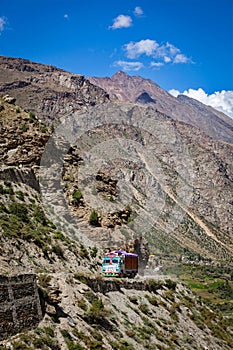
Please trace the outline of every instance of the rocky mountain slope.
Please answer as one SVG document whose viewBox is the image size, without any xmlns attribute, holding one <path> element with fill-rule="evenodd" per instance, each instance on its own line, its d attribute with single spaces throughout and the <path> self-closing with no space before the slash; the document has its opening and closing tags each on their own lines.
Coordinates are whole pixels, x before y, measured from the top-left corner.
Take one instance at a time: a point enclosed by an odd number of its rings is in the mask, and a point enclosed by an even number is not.
<svg viewBox="0 0 233 350">
<path fill-rule="evenodd" d="M 42 169 L 41 157 L 47 153 L 45 146 L 48 140 L 54 141 L 52 136 L 68 128 L 68 136 L 64 143 L 66 151 L 58 148 L 61 165 L 60 171 L 54 171 L 53 149 L 49 150 L 49 190 L 46 195 L 58 218 L 68 217 L 73 223 L 74 228 L 78 228 L 84 237 L 101 244 L 102 247 L 116 247 L 135 237 L 146 236 L 152 250 L 160 254 L 183 254 L 184 249 L 205 259 L 226 260 L 232 259 L 232 202 L 231 198 L 232 186 L 232 146 L 215 141 L 204 134 L 197 128 L 174 120 L 150 106 L 138 106 L 113 103 L 102 104 L 102 98 L 98 106 L 85 107 L 85 111 L 73 112 L 70 117 L 62 116 L 60 120 L 62 126 L 54 131 L 54 125 L 48 126 L 39 120 L 34 112 L 26 112 L 6 99 L 1 108 L 1 166 L 26 166 L 32 168 L 37 177 Z M 86 156 L 99 147 L 99 157 L 107 164 L 92 169 L 92 173 L 88 175 L 88 167 L 85 167 Z M 26 71 L 48 70 L 47 66 L 30 63 Z M 14 73 L 26 63 L 13 60 L 14 65 L 10 67 Z M 98 217 L 96 224 L 90 224 L 90 217 L 95 210 Z M 95 178 L 88 188 L 86 183 L 89 175 Z M 120 192 L 123 180 L 125 193 L 122 200 Z M 118 139 L 122 139 L 121 150 L 116 143 Z M 122 159 L 119 153 L 123 150 L 125 154 Z M 56 186 L 60 183 L 60 192 Z M 9 70 L 9 59 L 8 64 L 6 70 Z M 55 151 L 55 164 L 57 159 Z M 65 219 L 64 225 L 68 227 Z M 80 139 L 79 133 L 83 133 Z"/>
<path fill-rule="evenodd" d="M 148 247 L 157 260 L 170 261 L 173 265 L 177 260 L 200 264 L 231 268 L 232 256 L 232 145 L 215 140 L 201 132 L 199 128 L 174 119 L 150 105 L 154 103 L 146 94 L 138 100 L 150 102 L 143 105 L 130 103 L 110 102 L 106 92 L 90 83 L 83 77 L 70 74 L 53 67 L 36 64 L 20 59 L 1 58 L 0 139 L 1 150 L 0 174 L 0 273 L 6 276 L 22 273 L 35 273 L 38 280 L 43 318 L 36 329 L 25 331 L 0 343 L 0 349 L 65 349 L 232 349 L 230 319 L 214 312 L 184 286 L 168 277 L 140 276 L 134 280 L 104 280 L 99 274 L 103 247 L 114 248 L 127 245 L 129 249 L 139 249 L 144 267 L 148 258 Z M 229 275 L 222 273 L 225 283 L 214 280 L 217 289 L 230 298 L 232 285 Z M 0 331 L 4 324 L 4 291 L 0 288 Z M 45 105 L 50 98 L 52 103 L 48 109 Z M 137 237 L 137 245 L 131 243 Z"/>
<path fill-rule="evenodd" d="M 81 75 L 74 75 L 70 73 L 52 66 L 33 63 L 27 60 L 0 56 L 0 94 L 8 94 L 17 99 L 17 103 L 23 108 L 36 114 L 39 118 L 47 123 L 53 122 L 57 120 L 62 116 L 89 105 L 106 102 L 108 101 L 108 96 L 106 92 L 91 83 Z"/>
<path fill-rule="evenodd" d="M 219 314 L 215 313 L 196 296 L 182 284 L 168 278 L 160 280 L 158 277 L 138 278 L 134 280 L 104 279 L 99 275 L 100 259 L 103 252 L 93 247 L 86 247 L 80 242 L 74 241 L 64 232 L 58 231 L 54 224 L 43 214 L 41 198 L 38 192 L 23 183 L 0 180 L 1 200 L 1 210 L 0 221 L 1 225 L 0 244 L 0 274 L 10 275 L 30 273 L 36 273 L 41 301 L 42 320 L 36 326 L 24 329 L 19 333 L 6 339 L 2 339 L 3 326 L 6 315 L 1 310 L 0 329 L 0 349 L 5 350 L 54 349 L 58 350 L 83 349 L 104 349 L 108 350 L 125 349 L 208 349 L 212 350 L 231 349 L 232 345 L 230 322 Z M 0 311 L 3 306 L 3 295 L 1 294 Z M 24 311 L 23 318 L 28 317 Z"/>
<path fill-rule="evenodd" d="M 153 106 L 158 110 L 172 117 L 173 119 L 184 122 L 199 128 L 209 136 L 215 139 L 228 142 L 233 143 L 233 123 L 232 119 L 225 115 L 192 99 L 190 99 L 186 96 L 179 96 L 176 98 L 172 96 L 152 81 L 138 76 L 130 76 L 120 70 L 110 78 L 108 77 L 103 78 L 93 77 L 89 78 L 89 81 L 107 91 L 112 99 L 123 102 L 130 102 L 144 104 L 149 104 Z"/>
<path fill-rule="evenodd" d="M 232 204 L 231 200 L 232 184 L 232 146 L 215 141 L 196 128 L 183 123 L 174 121 L 152 108 L 113 103 L 88 109 L 83 113 L 73 113 L 72 118 L 72 126 L 67 137 L 72 140 L 72 148 L 65 158 L 63 177 L 67 200 L 78 219 L 75 225 L 82 227 L 82 231 L 91 239 L 100 241 L 102 246 L 119 246 L 125 237 L 142 236 L 148 238 L 152 250 L 171 254 L 182 253 L 184 247 L 206 258 L 225 260 L 232 260 Z M 48 171 L 44 178 L 46 194 L 50 202 L 58 203 L 59 190 L 63 195 L 64 189 L 58 188 L 57 183 L 62 180 L 57 165 L 57 157 L 55 153 L 55 158 L 49 158 L 49 165 L 42 164 Z M 91 230 L 88 221 L 93 209 L 98 213 L 98 220 Z M 88 130 L 79 136 L 75 131 L 82 129 L 87 120 L 94 120 L 97 114 L 98 118 L 92 125 L 88 124 Z M 67 215 L 67 210 L 56 213 L 59 217 Z M 69 120 L 63 125 L 64 129 L 70 125 Z M 74 199 L 79 190 L 79 198 Z M 56 211 L 55 205 L 52 211 Z"/>
</svg>

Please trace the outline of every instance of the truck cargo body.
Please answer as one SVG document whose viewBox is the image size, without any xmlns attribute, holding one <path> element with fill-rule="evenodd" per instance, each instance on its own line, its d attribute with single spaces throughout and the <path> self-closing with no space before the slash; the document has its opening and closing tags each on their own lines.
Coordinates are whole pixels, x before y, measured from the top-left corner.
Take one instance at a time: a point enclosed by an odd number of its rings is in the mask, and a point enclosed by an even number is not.
<svg viewBox="0 0 233 350">
<path fill-rule="evenodd" d="M 107 277 L 108 276 L 130 277 L 134 277 L 137 274 L 138 270 L 138 255 L 136 254 L 128 253 L 124 251 L 120 250 L 119 250 L 108 253 L 104 257 L 102 263 L 102 274 Z"/>
</svg>

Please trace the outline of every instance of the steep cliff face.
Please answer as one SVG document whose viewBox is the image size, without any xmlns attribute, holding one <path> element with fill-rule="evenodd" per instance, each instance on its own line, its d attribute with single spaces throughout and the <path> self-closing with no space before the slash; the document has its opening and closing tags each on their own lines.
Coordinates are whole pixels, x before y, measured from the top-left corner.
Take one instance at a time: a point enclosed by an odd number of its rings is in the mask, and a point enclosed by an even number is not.
<svg viewBox="0 0 233 350">
<path fill-rule="evenodd" d="M 48 140 L 52 130 L 37 118 L 33 112 L 28 113 L 22 108 L 12 103 L 7 102 L 7 95 L 0 99 L 0 116 L 1 114 L 0 125 L 1 129 L 0 140 L 1 145 L 0 152 L 1 156 L 0 165 L 11 166 L 23 166 L 34 167 L 39 165 L 42 153 L 45 145 Z"/>
<path fill-rule="evenodd" d="M 17 104 L 29 112 L 33 112 L 41 119 L 47 123 L 54 121 L 65 115 L 89 105 L 94 105 L 108 101 L 108 94 L 100 88 L 92 84 L 81 75 L 75 75 L 55 67 L 31 62 L 27 60 L 4 57 L 0 57 L 0 81 L 1 85 L 0 90 L 0 94 L 9 94 L 17 99 Z"/>
<path fill-rule="evenodd" d="M 149 104 L 158 110 L 172 117 L 173 119 L 184 122 L 197 127 L 213 138 L 222 141 L 233 143 L 233 122 L 231 118 L 211 108 L 206 106 L 199 102 L 195 101 L 195 103 L 187 97 L 181 97 L 175 98 L 152 81 L 138 76 L 130 76 L 125 73 L 119 71 L 110 78 L 107 77 L 103 78 L 93 77 L 89 78 L 90 82 L 102 88 L 109 93 L 111 99 L 123 102 L 130 102 L 142 104 Z"/>
</svg>

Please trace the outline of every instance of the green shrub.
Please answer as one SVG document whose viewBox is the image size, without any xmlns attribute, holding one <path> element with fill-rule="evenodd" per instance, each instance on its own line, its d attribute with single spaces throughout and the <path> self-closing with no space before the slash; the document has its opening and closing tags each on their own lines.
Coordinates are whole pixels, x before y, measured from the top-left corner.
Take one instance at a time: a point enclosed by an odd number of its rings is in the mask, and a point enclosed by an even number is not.
<svg viewBox="0 0 233 350">
<path fill-rule="evenodd" d="M 78 189 L 74 191 L 72 195 L 72 204 L 76 205 L 80 203 L 80 201 L 83 197 L 81 191 Z"/>
<path fill-rule="evenodd" d="M 92 210 L 92 211 L 89 218 L 89 223 L 94 226 L 99 226 L 99 220 L 98 213 L 94 210 Z"/>
<path fill-rule="evenodd" d="M 40 128 L 40 132 L 45 133 L 48 131 L 47 127 L 44 123 Z"/>
<path fill-rule="evenodd" d="M 4 185 L 8 187 L 12 187 L 12 185 L 11 181 L 7 180 L 4 180 Z"/>
<path fill-rule="evenodd" d="M 66 330 L 61 330 L 61 333 L 66 343 L 69 350 L 82 350 L 83 348 L 78 343 L 74 342 L 73 338 L 72 337 L 68 331 Z"/>
<path fill-rule="evenodd" d="M 63 259 L 64 259 L 64 252 L 60 245 L 53 245 L 52 247 L 52 251 L 59 257 Z"/>
<path fill-rule="evenodd" d="M 153 296 L 146 295 L 146 297 L 150 303 L 151 304 L 155 306 L 158 306 L 158 302 L 156 296 L 151 295 Z"/>
<path fill-rule="evenodd" d="M 36 120 L 36 118 L 35 113 L 31 112 L 29 114 L 29 122 L 32 123 Z"/>
<path fill-rule="evenodd" d="M 15 215 L 19 217 L 23 222 L 27 222 L 29 221 L 28 216 L 28 209 L 26 204 L 13 202 L 9 206 L 9 211 L 10 213 Z"/>
<path fill-rule="evenodd" d="M 38 207 L 36 207 L 34 211 L 33 216 L 36 220 L 38 222 L 42 224 L 43 225 L 47 225 L 47 220 L 45 215 L 43 211 L 44 210 L 42 210 Z"/>
<path fill-rule="evenodd" d="M 54 238 L 57 239 L 61 240 L 62 241 L 66 241 L 66 237 L 59 231 L 56 231 L 54 234 Z"/>
<path fill-rule="evenodd" d="M 44 327 L 44 331 L 46 334 L 47 335 L 51 337 L 54 337 L 55 336 L 54 331 L 51 327 Z"/>
<path fill-rule="evenodd" d="M 169 289 L 175 290 L 176 288 L 177 283 L 175 281 L 168 279 L 164 282 L 166 282 L 166 287 Z"/>
<path fill-rule="evenodd" d="M 11 182 L 8 182 L 6 179 L 7 186 L 6 184 L 7 188 L 4 188 L 3 185 L 0 184 L 0 194 L 6 194 L 13 195 L 14 193 L 14 191 L 12 187 Z M 5 184 L 5 181 L 4 182 Z"/>
<path fill-rule="evenodd" d="M 84 298 L 82 298 L 78 300 L 78 306 L 85 311 L 87 311 L 87 304 Z"/>
<path fill-rule="evenodd" d="M 104 317 L 106 316 L 106 312 L 103 304 L 102 299 L 98 298 L 98 299 L 93 301 L 91 306 L 86 313 L 85 312 L 84 318 L 88 323 L 97 324 L 100 322 L 102 322 Z"/>
<path fill-rule="evenodd" d="M 81 243 L 80 245 L 80 249 L 79 254 L 82 258 L 89 258 L 89 255 L 87 250 L 85 246 Z"/>
<path fill-rule="evenodd" d="M 94 246 L 91 250 L 90 254 L 92 258 L 95 258 L 97 256 L 98 250 L 96 246 Z"/>
<path fill-rule="evenodd" d="M 24 193 L 21 191 L 16 191 L 17 198 L 22 201 L 24 201 Z"/>
<path fill-rule="evenodd" d="M 49 283 L 51 280 L 51 276 L 47 274 L 40 274 L 38 277 L 38 281 L 40 286 L 44 288 L 47 288 L 49 284 Z"/>
<path fill-rule="evenodd" d="M 139 307 L 140 311 L 144 313 L 145 314 L 149 314 L 150 312 L 148 305 L 144 303 L 140 304 Z"/>
<path fill-rule="evenodd" d="M 84 273 L 75 273 L 74 276 L 74 278 L 85 284 L 87 283 L 87 279 Z"/>
<path fill-rule="evenodd" d="M 21 131 L 23 132 L 27 132 L 27 131 L 29 128 L 27 124 L 23 124 L 21 127 Z"/>
</svg>

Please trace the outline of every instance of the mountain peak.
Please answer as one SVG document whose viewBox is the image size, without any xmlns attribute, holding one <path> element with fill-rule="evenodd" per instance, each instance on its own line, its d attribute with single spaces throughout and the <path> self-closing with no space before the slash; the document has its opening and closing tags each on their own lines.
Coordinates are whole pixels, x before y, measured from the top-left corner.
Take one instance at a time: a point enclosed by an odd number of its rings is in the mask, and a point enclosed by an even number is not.
<svg viewBox="0 0 233 350">
<path fill-rule="evenodd" d="M 130 76 L 126 73 L 120 70 L 116 71 L 116 72 L 112 77 L 112 78 L 117 77 L 128 77 Z"/>
</svg>

